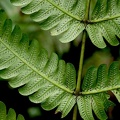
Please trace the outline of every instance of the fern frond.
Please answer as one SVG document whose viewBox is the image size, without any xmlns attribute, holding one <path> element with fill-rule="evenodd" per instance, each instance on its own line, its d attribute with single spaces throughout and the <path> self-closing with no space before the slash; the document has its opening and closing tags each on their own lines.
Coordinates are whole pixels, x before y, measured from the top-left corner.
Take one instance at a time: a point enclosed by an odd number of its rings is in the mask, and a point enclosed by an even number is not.
<svg viewBox="0 0 120 120">
<path fill-rule="evenodd" d="M 26 14 L 30 14 L 32 19 L 37 22 L 39 22 L 41 29 L 48 30 L 50 29 L 52 35 L 60 35 L 60 41 L 64 42 L 68 42 L 74 40 L 85 28 L 84 24 L 79 21 L 83 19 L 84 19 L 86 7 L 87 0 L 50 0 L 15 0 L 11 0 L 12 3 L 17 6 L 21 6 L 22 8 L 22 12 Z"/>
<path fill-rule="evenodd" d="M 0 100 L 0 120 L 26 120 L 24 118 L 20 113 L 16 119 L 16 114 L 14 110 L 11 108 L 9 110 L 7 115 L 6 110 L 7 112 L 6 107 L 6 105 L 2 102 Z"/>
<path fill-rule="evenodd" d="M 96 6 L 95 7 L 91 16 L 92 16 L 91 20 L 89 21 L 93 24 L 88 24 L 86 28 L 86 29 L 93 44 L 100 48 L 102 48 L 106 47 L 106 42 L 105 44 L 104 39 L 110 44 L 114 46 L 117 46 L 119 43 L 118 38 L 120 38 L 120 1 L 118 0 L 97 0 Z"/>
<path fill-rule="evenodd" d="M 80 94 L 82 95 L 77 98 L 77 102 L 81 116 L 83 117 L 83 119 L 87 120 L 94 120 L 93 117 L 92 113 L 91 111 L 93 110 L 97 117 L 101 120 L 106 120 L 107 118 L 105 111 L 109 108 L 109 107 L 114 105 L 114 103 L 109 100 L 109 96 L 108 91 L 111 91 L 116 97 L 119 102 L 120 102 L 120 77 L 119 62 L 113 62 L 110 66 L 107 74 L 107 66 L 103 64 L 104 65 L 100 65 L 98 69 L 94 67 L 89 68 L 84 78 L 82 86 L 82 92 Z M 90 119 L 89 118 L 88 116 L 91 116 Z"/>
<path fill-rule="evenodd" d="M 105 48 L 106 46 L 104 39 L 110 44 L 116 47 L 119 43 L 118 38 L 120 38 L 120 4 L 119 0 L 97 0 L 95 7 L 91 16 L 92 17 L 87 20 L 85 20 L 85 16 L 87 9 L 87 0 L 27 0 L 29 1 L 23 0 L 11 0 L 12 3 L 17 6 L 21 6 L 22 8 L 22 12 L 26 14 L 30 14 L 33 20 L 37 22 L 39 22 L 41 28 L 45 30 L 51 30 L 51 34 L 54 35 L 59 35 L 62 42 L 68 42 L 73 40 L 85 29 L 88 33 L 91 40 L 94 45 L 100 48 Z"/>
<path fill-rule="evenodd" d="M 9 84 L 14 88 L 15 88 L 19 87 L 19 91 L 21 95 L 29 96 L 30 100 L 35 103 L 41 103 L 42 107 L 47 110 L 50 110 L 58 106 L 57 112 L 62 112 L 62 117 L 65 117 L 69 112 L 71 110 L 75 103 L 76 98 L 73 94 L 74 90 L 76 86 L 76 73 L 75 69 L 73 65 L 69 63 L 65 64 L 66 63 L 62 60 L 58 60 L 58 56 L 55 53 L 51 54 L 50 58 L 49 59 L 46 50 L 42 49 L 39 45 L 38 41 L 34 40 L 33 40 L 30 45 L 27 35 L 22 34 L 20 28 L 16 25 L 12 30 L 12 22 L 4 17 L 5 15 L 4 11 L 0 10 L 0 17 L 4 19 L 0 19 L 0 26 L 1 24 L 0 31 L 1 31 L 0 36 L 0 78 L 7 79 L 9 79 Z"/>
</svg>

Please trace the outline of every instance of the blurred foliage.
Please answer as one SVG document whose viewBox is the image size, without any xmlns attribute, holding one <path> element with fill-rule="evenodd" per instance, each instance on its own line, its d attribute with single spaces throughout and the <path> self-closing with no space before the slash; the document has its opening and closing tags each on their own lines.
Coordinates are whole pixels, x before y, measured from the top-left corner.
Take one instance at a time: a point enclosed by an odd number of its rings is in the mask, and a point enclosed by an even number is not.
<svg viewBox="0 0 120 120">
<path fill-rule="evenodd" d="M 70 45 L 70 43 L 68 43 L 64 44 L 60 42 L 57 38 L 58 37 L 52 37 L 49 32 L 50 31 L 44 31 L 40 29 L 39 24 L 32 21 L 30 17 L 30 16 L 25 15 L 20 12 L 20 8 L 18 7 L 13 6 L 10 2 L 10 0 L 0 0 L 0 8 L 4 9 L 8 15 L 9 18 L 12 19 L 12 20 L 15 24 L 19 25 L 22 30 L 22 32 L 27 33 L 29 35 L 30 39 L 30 40 L 35 39 L 39 40 L 42 47 L 43 46 L 46 50 L 47 48 L 48 53 L 51 54 L 51 52 L 56 52 L 59 56 L 61 59 L 62 54 L 69 51 Z"/>
<path fill-rule="evenodd" d="M 35 118 L 33 117 L 41 116 L 42 113 L 41 112 L 39 107 L 32 107 L 28 108 L 28 113 L 30 118 Z"/>
</svg>

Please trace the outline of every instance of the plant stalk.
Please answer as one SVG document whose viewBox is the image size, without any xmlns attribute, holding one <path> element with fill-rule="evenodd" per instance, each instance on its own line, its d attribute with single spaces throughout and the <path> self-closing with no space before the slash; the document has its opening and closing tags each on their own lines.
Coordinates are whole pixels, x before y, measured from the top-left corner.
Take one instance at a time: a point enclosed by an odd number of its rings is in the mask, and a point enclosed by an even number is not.
<svg viewBox="0 0 120 120">
<path fill-rule="evenodd" d="M 78 94 L 79 96 L 79 94 L 81 87 L 82 74 L 83 64 L 84 56 L 85 48 L 85 44 L 87 36 L 87 34 L 86 30 L 83 31 L 82 42 L 80 55 L 79 68 L 78 73 L 77 84 L 75 92 L 76 97 Z M 87 8 L 86 11 L 85 17 L 85 21 L 88 20 L 89 20 L 89 16 L 90 6 L 91 0 L 88 0 L 86 8 Z M 77 120 L 77 103 L 74 107 L 73 114 L 73 120 Z M 85 22 L 85 28 L 87 24 Z"/>
<path fill-rule="evenodd" d="M 77 94 L 78 95 L 80 91 L 81 82 L 82 76 L 83 63 L 84 55 L 85 47 L 86 35 L 87 35 L 86 31 L 83 31 L 82 43 L 81 48 L 80 58 L 79 65 L 78 76 L 77 80 L 77 84 L 75 94 Z"/>
<path fill-rule="evenodd" d="M 88 0 L 87 7 L 86 6 L 87 10 L 86 8 L 85 20 L 89 20 L 89 16 L 90 6 L 91 0 Z"/>
<path fill-rule="evenodd" d="M 85 44 L 87 33 L 85 29 L 83 32 L 82 40 L 81 51 L 80 55 L 79 68 L 78 73 L 77 84 L 76 88 L 75 93 L 77 96 L 79 94 L 81 87 L 80 89 L 81 85 L 82 74 L 83 64 L 84 56 L 85 48 Z M 86 8 L 85 20 L 89 20 L 89 16 L 90 6 L 91 0 L 88 0 L 87 7 L 86 5 L 87 10 Z M 86 24 L 85 22 L 85 26 L 86 28 Z"/>
<path fill-rule="evenodd" d="M 74 106 L 73 115 L 73 119 L 71 120 L 77 120 L 77 105 Z"/>
</svg>

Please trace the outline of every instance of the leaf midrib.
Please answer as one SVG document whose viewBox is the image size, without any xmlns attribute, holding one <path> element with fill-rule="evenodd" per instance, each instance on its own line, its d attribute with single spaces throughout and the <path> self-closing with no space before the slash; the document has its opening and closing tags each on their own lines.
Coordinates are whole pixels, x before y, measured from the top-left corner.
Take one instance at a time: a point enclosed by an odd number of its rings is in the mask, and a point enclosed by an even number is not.
<svg viewBox="0 0 120 120">
<path fill-rule="evenodd" d="M 99 19 L 91 20 L 87 23 L 95 23 L 107 21 L 115 19 L 120 18 L 120 14 L 115 15 L 110 17 L 106 17 Z"/>
<path fill-rule="evenodd" d="M 73 18 L 74 19 L 79 20 L 77 21 L 82 21 L 78 16 L 74 15 L 62 8 L 58 5 L 57 5 L 53 2 L 51 0 L 47 0 L 49 3 L 53 5 L 53 6 L 61 11 L 67 15 Z"/>
<path fill-rule="evenodd" d="M 67 93 L 73 94 L 74 91 L 71 90 L 62 85 L 59 84 L 53 80 L 49 78 L 44 74 L 40 72 L 34 67 L 29 64 L 26 60 L 19 56 L 19 54 L 10 48 L 10 46 L 5 43 L 4 44 L 4 40 L 3 42 L 1 37 L 0 39 L 1 43 L 9 50 L 18 58 L 25 64 L 35 72 L 51 83 L 64 91 L 69 92 Z"/>
<path fill-rule="evenodd" d="M 62 8 L 58 5 L 57 5 L 53 2 L 51 0 L 47 0 L 48 2 L 61 11 L 74 19 L 78 20 L 78 21 L 82 22 L 85 20 L 80 19 L 78 16 L 74 15 L 71 13 Z M 115 19 L 120 17 L 120 14 L 116 14 L 116 15 L 108 17 L 97 19 L 93 20 L 89 20 L 88 23 L 97 23 L 110 20 Z"/>
<path fill-rule="evenodd" d="M 101 86 L 101 89 L 96 89 L 89 91 L 85 91 L 79 93 L 83 95 L 88 95 L 100 93 L 114 90 L 119 89 L 120 89 L 120 85 L 117 85 L 113 87 L 108 87 L 102 88 Z"/>
</svg>

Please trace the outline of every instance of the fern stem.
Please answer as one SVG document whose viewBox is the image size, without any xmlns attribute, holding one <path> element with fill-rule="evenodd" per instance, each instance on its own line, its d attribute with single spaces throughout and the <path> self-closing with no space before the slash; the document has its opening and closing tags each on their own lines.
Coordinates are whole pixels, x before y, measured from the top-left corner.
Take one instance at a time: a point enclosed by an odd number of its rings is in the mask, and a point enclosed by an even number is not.
<svg viewBox="0 0 120 120">
<path fill-rule="evenodd" d="M 85 44 L 87 33 L 84 29 L 83 34 L 82 40 L 81 51 L 80 55 L 79 68 L 78 73 L 77 84 L 75 94 L 78 95 L 80 91 L 81 82 L 82 76 L 83 63 L 84 55 L 85 48 Z M 88 20 L 89 20 L 89 16 L 90 6 L 91 0 L 88 0 L 87 4 L 86 8 L 87 6 L 85 17 L 85 21 Z M 86 27 L 86 24 L 85 25 Z"/>
<path fill-rule="evenodd" d="M 81 52 L 80 57 L 79 68 L 78 73 L 77 84 L 75 92 L 76 97 L 78 95 L 79 95 L 80 90 L 80 86 L 82 77 L 82 72 L 83 64 L 84 54 L 85 48 L 86 34 L 87 36 L 86 31 L 83 32 L 82 43 Z M 74 106 L 73 115 L 73 120 L 77 120 L 77 105 Z"/>
<path fill-rule="evenodd" d="M 77 120 L 77 105 L 74 106 L 73 115 L 73 119 L 71 120 Z"/>
<path fill-rule="evenodd" d="M 79 68 L 78 73 L 77 84 L 75 94 L 78 94 L 80 92 L 80 88 L 82 76 L 83 63 L 84 55 L 85 47 L 86 35 L 87 35 L 85 30 L 83 33 L 82 41 L 81 50 L 80 57 Z"/>
<path fill-rule="evenodd" d="M 89 20 L 89 16 L 90 6 L 91 0 L 88 0 L 86 8 L 88 9 L 86 9 L 85 20 Z"/>
<path fill-rule="evenodd" d="M 85 45 L 87 34 L 87 33 L 84 29 L 83 33 L 82 40 L 81 50 L 80 55 L 79 68 L 78 73 L 77 84 L 75 92 L 76 97 L 78 95 L 79 95 L 80 90 L 81 88 L 80 89 L 82 77 L 83 62 L 84 59 Z M 90 6 L 91 0 L 88 0 L 87 5 L 87 7 L 85 17 L 85 21 L 88 20 L 89 20 L 89 16 Z M 77 105 L 74 106 L 73 115 L 73 120 L 77 120 Z M 86 22 L 85 25 L 86 27 Z"/>
</svg>

